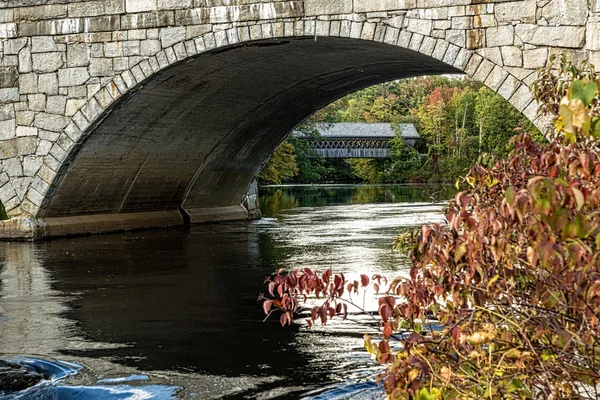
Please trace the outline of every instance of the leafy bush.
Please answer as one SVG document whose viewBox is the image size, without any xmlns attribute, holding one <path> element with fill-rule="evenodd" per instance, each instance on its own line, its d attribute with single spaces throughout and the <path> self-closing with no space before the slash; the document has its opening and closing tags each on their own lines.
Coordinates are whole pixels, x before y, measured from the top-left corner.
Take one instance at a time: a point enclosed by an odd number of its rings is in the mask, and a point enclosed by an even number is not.
<svg viewBox="0 0 600 400">
<path fill-rule="evenodd" d="M 600 115 L 597 111 L 599 77 L 591 67 L 575 68 L 566 60 L 553 59 L 553 64 L 560 60 L 558 77 L 552 67 L 540 72 L 533 89 L 537 99 L 544 102 L 543 112 L 555 113 L 556 134 L 550 135 L 550 144 L 542 146 L 525 133 L 513 138 L 514 150 L 508 159 L 473 166 L 462 182 L 465 187 L 448 205 L 445 224 L 428 225 L 398 237 L 396 248 L 410 248 L 412 264 L 409 277 L 394 279 L 379 300 L 380 338 L 365 337 L 365 345 L 371 356 L 388 367 L 380 378 L 390 399 L 571 399 L 598 398 L 597 386 L 600 382 L 600 181 Z M 317 273 L 307 268 L 301 271 L 280 271 L 268 281 L 270 298 L 264 298 L 263 306 L 267 314 L 280 310 L 282 325 L 289 324 L 305 295 L 315 295 L 324 301 L 312 309 L 309 321 L 326 323 L 328 319 L 346 312 L 346 294 L 371 284 L 379 291 L 383 277 L 362 275 L 360 281 L 347 282 L 343 274 Z M 425 323 L 429 318 L 439 321 L 443 328 L 435 331 Z M 391 351 L 390 340 L 398 340 L 402 350 Z"/>
</svg>

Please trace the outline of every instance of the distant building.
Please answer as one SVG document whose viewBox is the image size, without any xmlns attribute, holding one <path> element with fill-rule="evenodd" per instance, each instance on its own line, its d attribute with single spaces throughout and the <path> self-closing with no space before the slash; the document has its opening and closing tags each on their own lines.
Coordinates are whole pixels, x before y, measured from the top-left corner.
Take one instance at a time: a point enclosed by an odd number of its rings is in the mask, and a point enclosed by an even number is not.
<svg viewBox="0 0 600 400">
<path fill-rule="evenodd" d="M 413 124 L 367 123 L 336 123 L 328 125 L 324 124 L 316 128 L 323 139 L 310 140 L 310 144 L 320 156 L 327 158 L 390 158 L 391 140 L 395 137 L 398 128 L 406 145 L 413 147 L 420 136 Z M 301 138 L 302 134 L 296 133 L 297 137 Z"/>
</svg>

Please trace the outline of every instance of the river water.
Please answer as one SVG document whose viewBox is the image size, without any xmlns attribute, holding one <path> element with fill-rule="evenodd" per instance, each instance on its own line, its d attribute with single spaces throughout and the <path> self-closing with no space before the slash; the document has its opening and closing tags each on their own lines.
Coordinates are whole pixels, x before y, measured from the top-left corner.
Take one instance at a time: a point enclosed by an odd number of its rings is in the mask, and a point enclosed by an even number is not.
<svg viewBox="0 0 600 400">
<path fill-rule="evenodd" d="M 362 336 L 366 328 L 348 321 L 333 321 L 325 327 L 308 328 L 301 318 L 290 327 L 281 328 L 276 318 L 263 322 L 264 315 L 257 300 L 265 277 L 280 267 L 307 267 L 345 273 L 347 277 L 378 273 L 390 277 L 407 272 L 408 258 L 391 251 L 391 243 L 401 228 L 442 220 L 442 205 L 431 201 L 448 197 L 449 191 L 415 186 L 362 186 L 358 185 L 266 187 L 260 191 L 263 217 L 260 221 L 206 225 L 189 228 L 147 231 L 54 240 L 38 243 L 0 243 L 0 356 L 45 371 L 51 379 L 20 393 L 0 394 L 0 399 L 183 399 L 354 398 L 380 398 L 381 391 L 373 381 L 382 368 L 372 362 L 362 347 Z"/>
</svg>

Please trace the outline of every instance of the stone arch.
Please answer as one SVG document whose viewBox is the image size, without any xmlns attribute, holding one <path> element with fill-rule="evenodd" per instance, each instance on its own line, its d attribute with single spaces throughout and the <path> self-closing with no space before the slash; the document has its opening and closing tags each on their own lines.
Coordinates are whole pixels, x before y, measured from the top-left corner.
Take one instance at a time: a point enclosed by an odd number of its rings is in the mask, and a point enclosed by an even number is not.
<svg viewBox="0 0 600 400">
<path fill-rule="evenodd" d="M 210 193 L 216 186 L 225 184 L 223 179 L 217 177 L 207 185 L 204 180 L 205 189 L 193 190 L 199 179 L 218 175 L 217 171 L 210 171 L 204 162 L 191 169 L 195 171 L 180 182 L 185 188 L 177 187 L 183 203 L 177 205 L 177 198 L 167 205 L 152 204 L 140 209 L 137 205 L 127 208 L 127 198 L 135 181 L 145 166 L 145 160 L 137 168 L 138 172 L 118 182 L 130 185 L 119 207 L 79 207 L 84 202 L 90 202 L 89 198 L 75 199 L 73 190 L 60 193 L 65 183 L 74 175 L 73 166 L 88 141 L 120 109 L 136 99 L 157 76 L 172 68 L 186 64 L 206 55 L 222 54 L 249 47 L 274 47 L 284 42 L 346 40 L 399 49 L 398 57 L 409 54 L 431 62 L 434 67 L 411 71 L 406 75 L 396 74 L 381 66 L 372 67 L 371 75 L 364 82 L 348 84 L 346 91 L 339 89 L 328 97 L 311 99 L 312 103 L 288 124 L 288 130 L 267 143 L 261 157 L 265 159 L 290 129 L 315 110 L 348 93 L 369 85 L 397 78 L 434 73 L 462 72 L 483 83 L 499 93 L 533 121 L 537 107 L 527 87 L 532 74 L 518 69 L 511 70 L 494 61 L 495 55 L 490 52 L 470 50 L 445 40 L 380 23 L 346 20 L 339 21 L 300 19 L 295 21 L 270 22 L 206 32 L 192 39 L 178 41 L 111 79 L 79 108 L 53 146 L 59 165 L 45 165 L 39 170 L 18 210 L 22 215 L 44 220 L 53 219 L 59 225 L 73 225 L 72 221 L 62 221 L 72 215 L 97 214 L 119 214 L 107 222 L 115 230 L 129 227 L 127 222 L 122 225 L 114 221 L 125 219 L 121 213 L 132 213 L 138 210 L 148 212 L 142 218 L 146 222 L 140 226 L 175 225 L 182 220 L 177 210 L 180 206 L 193 215 L 192 222 L 225 219 L 240 218 L 241 194 L 245 192 L 256 169 L 255 164 L 242 174 L 234 170 L 238 177 L 227 181 L 239 187 L 231 197 L 217 204 L 211 204 Z M 215 161 L 226 154 L 217 148 L 209 156 Z M 76 228 L 56 231 L 52 234 L 78 233 Z M 257 143 L 248 143 L 253 151 L 260 147 Z M 76 179 L 71 185 L 72 190 L 81 184 Z M 57 197 L 68 200 L 57 206 Z M 37 222 L 27 222 L 34 225 L 32 229 L 38 229 Z M 385 72 L 380 76 L 375 76 L 379 70 Z M 243 153 L 244 149 L 237 149 L 237 153 Z"/>
</svg>

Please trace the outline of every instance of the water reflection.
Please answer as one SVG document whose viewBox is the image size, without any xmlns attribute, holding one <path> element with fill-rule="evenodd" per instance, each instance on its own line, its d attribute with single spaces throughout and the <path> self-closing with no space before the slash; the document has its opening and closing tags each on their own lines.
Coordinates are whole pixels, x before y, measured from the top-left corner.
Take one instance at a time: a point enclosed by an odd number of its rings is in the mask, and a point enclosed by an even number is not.
<svg viewBox="0 0 600 400">
<path fill-rule="evenodd" d="M 438 184 L 432 185 L 415 184 L 395 185 L 355 185 L 333 184 L 331 185 L 285 185 L 260 187 L 260 196 L 261 210 L 266 217 L 272 217 L 278 215 L 283 211 L 300 207 L 319 207 L 335 205 L 358 204 L 399 203 L 437 202 L 449 199 L 456 192 L 452 186 Z"/>
<path fill-rule="evenodd" d="M 57 349 L 73 347 L 69 338 L 75 323 L 61 316 L 69 310 L 58 292 L 51 287 L 52 282 L 47 270 L 43 266 L 38 256 L 37 247 L 32 243 L 0 243 L 0 253 L 2 257 L 0 261 L 0 339 L 0 354 L 52 354 Z"/>
<path fill-rule="evenodd" d="M 133 376 L 149 376 L 147 381 L 128 380 L 119 388 L 127 391 L 137 384 L 160 387 L 172 394 L 172 387 L 180 387 L 179 396 L 185 398 L 285 398 L 319 394 L 333 386 L 350 396 L 351 388 L 362 391 L 378 369 L 365 354 L 362 345 L 362 328 L 341 322 L 309 331 L 301 322 L 283 330 L 275 320 L 262 322 L 264 316 L 256 299 L 263 286 L 263 278 L 283 265 L 323 269 L 331 267 L 350 276 L 358 271 L 394 275 L 407 269 L 407 260 L 389 249 L 399 227 L 441 220 L 441 205 L 423 202 L 423 189 L 371 188 L 269 188 L 262 198 L 266 217 L 261 221 L 199 226 L 186 231 L 174 229 L 55 240 L 42 243 L 0 243 L 0 355 L 35 355 L 42 358 L 63 359 L 85 366 L 81 372 L 67 381 L 71 386 L 92 388 L 101 385 L 119 385 L 120 380 Z"/>
</svg>

